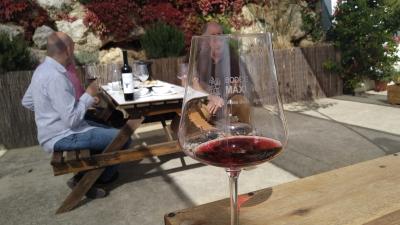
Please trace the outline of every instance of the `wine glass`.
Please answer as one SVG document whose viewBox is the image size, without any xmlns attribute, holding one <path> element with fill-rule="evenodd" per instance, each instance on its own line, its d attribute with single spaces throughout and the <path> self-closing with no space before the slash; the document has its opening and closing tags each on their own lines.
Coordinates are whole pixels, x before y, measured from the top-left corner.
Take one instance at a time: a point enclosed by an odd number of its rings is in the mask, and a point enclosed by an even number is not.
<svg viewBox="0 0 400 225">
<path fill-rule="evenodd" d="M 188 66 L 188 64 L 186 63 L 180 63 L 178 69 L 178 73 L 177 78 L 182 81 L 181 82 L 182 86 L 185 87 L 187 82 Z"/>
<path fill-rule="evenodd" d="M 89 64 L 85 66 L 85 70 L 86 86 L 88 86 L 93 82 L 97 80 L 98 73 L 97 66 L 94 64 Z"/>
<path fill-rule="evenodd" d="M 225 168 L 229 176 L 231 205 L 231 225 L 239 225 L 239 214 L 237 180 L 242 168 L 259 164 L 270 160 L 280 153 L 287 142 L 287 128 L 279 93 L 271 42 L 271 36 L 268 32 L 263 34 L 224 35 L 210 36 L 196 36 L 192 38 L 187 82 L 178 134 L 178 141 L 185 154 L 203 163 Z"/>
<path fill-rule="evenodd" d="M 120 70 L 115 63 L 114 65 L 113 63 L 112 67 L 111 82 L 111 86 L 113 91 L 117 91 L 121 90 L 122 87 L 121 82 L 121 75 Z"/>
<path fill-rule="evenodd" d="M 146 64 L 137 64 L 136 66 L 137 72 L 136 70 L 136 75 L 139 79 L 142 82 L 146 81 L 149 77 L 149 74 Z"/>
</svg>

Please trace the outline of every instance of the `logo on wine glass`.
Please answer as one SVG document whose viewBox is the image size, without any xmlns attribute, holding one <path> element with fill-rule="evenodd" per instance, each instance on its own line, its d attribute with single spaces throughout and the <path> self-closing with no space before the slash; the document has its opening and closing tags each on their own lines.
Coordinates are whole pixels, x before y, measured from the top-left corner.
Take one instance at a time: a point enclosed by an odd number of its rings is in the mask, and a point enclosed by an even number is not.
<svg viewBox="0 0 400 225">
<path fill-rule="evenodd" d="M 219 96 L 220 94 L 220 92 L 221 82 L 219 78 L 214 78 L 212 75 L 209 81 L 209 93 L 213 95 Z"/>
<path fill-rule="evenodd" d="M 224 76 L 224 78 L 225 94 L 229 95 L 238 94 L 242 94 L 246 93 L 247 89 L 247 85 L 248 79 L 246 76 Z M 209 81 L 209 93 L 213 95 L 220 96 L 221 94 L 221 81 L 219 78 L 211 77 Z"/>
<path fill-rule="evenodd" d="M 226 76 L 225 78 L 225 82 L 226 88 L 225 86 L 226 94 L 230 95 L 235 94 L 243 94 L 246 92 L 247 76 Z"/>
</svg>

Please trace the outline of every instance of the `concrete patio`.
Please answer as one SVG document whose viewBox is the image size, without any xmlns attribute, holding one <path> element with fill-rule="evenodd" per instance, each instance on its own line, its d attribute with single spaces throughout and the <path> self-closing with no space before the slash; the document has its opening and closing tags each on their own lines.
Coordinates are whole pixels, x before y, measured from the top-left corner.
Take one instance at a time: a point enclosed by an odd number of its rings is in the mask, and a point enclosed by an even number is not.
<svg viewBox="0 0 400 225">
<path fill-rule="evenodd" d="M 0 158 L 0 225 L 26 224 L 45 225 L 50 224 L 123 225 L 127 224 L 142 225 L 163 225 L 163 214 L 173 211 L 228 197 L 227 177 L 222 169 L 203 165 L 185 156 L 186 166 L 182 166 L 179 155 L 173 155 L 148 159 L 138 162 L 120 165 L 120 178 L 108 188 L 111 194 L 107 198 L 95 200 L 83 200 L 81 205 L 72 211 L 61 215 L 54 215 L 55 211 L 69 191 L 65 183 L 72 175 L 53 176 L 49 162 L 51 158 L 37 146 L 27 148 L 7 150 Z M 390 154 L 400 152 L 400 107 L 386 104 L 381 97 L 372 93 L 372 96 L 356 97 L 349 96 L 321 99 L 311 103 L 294 103 L 285 106 L 289 129 L 289 143 L 284 152 L 270 163 L 263 164 L 243 172 L 239 180 L 239 190 L 243 193 L 291 181 L 300 178 Z M 150 124 L 137 130 L 141 140 L 150 143 L 164 138 L 160 124 Z"/>
</svg>

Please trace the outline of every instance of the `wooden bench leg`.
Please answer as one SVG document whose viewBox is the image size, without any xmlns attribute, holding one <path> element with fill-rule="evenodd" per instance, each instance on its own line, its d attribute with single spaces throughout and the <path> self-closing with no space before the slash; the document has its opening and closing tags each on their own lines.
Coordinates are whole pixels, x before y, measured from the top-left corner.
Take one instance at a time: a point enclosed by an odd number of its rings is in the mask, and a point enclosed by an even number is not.
<svg viewBox="0 0 400 225">
<path fill-rule="evenodd" d="M 85 174 L 83 177 L 73 189 L 71 193 L 70 193 L 56 212 L 56 214 L 58 214 L 66 212 L 71 210 L 79 203 L 82 198 L 92 186 L 95 182 L 98 179 L 105 169 L 106 168 L 100 168 L 102 169 L 98 169 L 87 172 Z"/>
<path fill-rule="evenodd" d="M 169 129 L 169 128 L 166 124 L 165 120 L 161 120 L 162 125 L 165 133 L 168 140 L 169 141 L 173 141 L 174 139 L 172 135 L 170 130 Z"/>
<path fill-rule="evenodd" d="M 78 204 L 82 198 L 92 186 L 102 173 L 106 169 L 102 168 L 100 169 L 92 170 L 86 173 L 76 186 L 73 189 L 56 212 L 56 214 L 63 213 L 69 211 L 78 205 Z M 137 120 L 129 120 L 121 129 L 118 134 L 114 139 L 107 147 L 103 152 L 104 153 L 108 152 L 117 151 L 121 149 L 128 140 L 135 129 L 139 127 L 143 119 L 139 119 Z"/>
<path fill-rule="evenodd" d="M 162 120 L 161 122 L 165 133 L 167 137 L 168 141 L 172 141 L 174 140 L 174 136 L 176 136 L 176 134 L 173 135 L 171 132 L 171 129 L 174 133 L 174 130 L 166 125 L 165 120 Z M 179 121 L 180 117 L 178 116 L 172 120 L 171 124 L 172 128 L 173 126 L 179 126 Z M 186 166 L 186 161 L 185 163 L 184 155 L 183 157 L 181 154 L 180 159 L 182 166 Z M 177 127 L 176 127 L 176 131 L 178 130 Z"/>
</svg>

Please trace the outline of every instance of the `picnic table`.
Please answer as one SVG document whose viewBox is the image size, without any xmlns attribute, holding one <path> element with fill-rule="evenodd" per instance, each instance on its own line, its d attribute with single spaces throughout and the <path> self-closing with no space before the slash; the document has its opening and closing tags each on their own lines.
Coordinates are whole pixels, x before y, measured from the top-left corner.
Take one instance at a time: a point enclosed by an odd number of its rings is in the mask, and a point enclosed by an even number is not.
<svg viewBox="0 0 400 225">
<path fill-rule="evenodd" d="M 183 87 L 169 83 L 157 80 L 151 85 L 144 86 L 138 89 L 135 89 L 134 96 L 135 96 L 133 101 L 125 101 L 122 90 L 120 89 L 114 90 L 108 85 L 101 86 L 105 94 L 110 97 L 114 105 L 120 109 L 122 109 L 129 114 L 130 118 L 134 118 L 147 117 L 143 123 L 150 122 L 161 122 L 168 140 L 173 141 L 174 139 L 170 129 L 166 124 L 166 120 L 170 120 L 177 119 L 179 114 L 180 114 L 185 90 Z M 160 88 L 163 92 L 157 93 L 154 89 Z"/>
<path fill-rule="evenodd" d="M 365 225 L 400 225 L 400 155 L 394 154 L 316 175 L 288 183 L 242 195 L 239 197 L 240 207 L 240 224 L 247 225 Z M 196 224 L 219 225 L 230 224 L 229 209 L 229 198 L 191 208 L 168 213 L 164 217 L 166 225 Z"/>
<path fill-rule="evenodd" d="M 116 106 L 125 110 L 134 118 L 142 116 L 148 116 L 164 114 L 169 112 L 173 112 L 180 113 L 181 108 L 185 90 L 183 87 L 166 82 L 162 81 L 156 81 L 151 85 L 147 85 L 135 90 L 134 95 L 135 96 L 133 101 L 125 101 L 122 90 L 119 89 L 115 91 L 108 85 L 102 85 L 101 87 L 104 92 L 109 96 L 110 96 L 113 102 Z M 158 88 L 165 89 L 161 92 L 157 93 L 154 89 Z M 147 90 L 144 94 L 143 90 Z"/>
<path fill-rule="evenodd" d="M 146 118 L 142 123 L 153 122 L 161 122 L 168 141 L 176 141 L 175 134 L 166 124 L 166 120 L 173 120 L 176 126 L 179 124 L 179 116 L 181 112 L 183 100 L 185 92 L 185 88 L 181 86 L 158 80 L 156 80 L 135 90 L 134 95 L 135 96 L 133 101 L 125 101 L 122 90 L 118 90 L 114 91 L 110 85 L 105 85 L 101 86 L 105 94 L 110 97 L 113 103 L 116 108 L 122 109 L 128 113 L 132 119 L 144 117 Z M 196 97 L 206 97 L 207 94 L 196 91 L 192 89 Z"/>
<path fill-rule="evenodd" d="M 180 147 L 167 126 L 165 121 L 171 117 L 176 118 L 181 110 L 184 94 L 184 88 L 179 86 L 160 81 L 158 81 L 156 87 L 167 87 L 167 91 L 163 89 L 161 93 L 153 92 L 149 86 L 148 93 L 137 94 L 133 101 L 125 101 L 121 90 L 112 90 L 109 85 L 102 86 L 103 91 L 111 100 L 112 107 L 118 107 L 130 114 L 130 119 L 120 130 L 118 134 L 106 149 L 101 154 L 95 155 L 91 155 L 89 150 L 85 149 L 74 151 L 54 152 L 51 163 L 55 176 L 70 173 L 75 173 L 84 171 L 88 171 L 67 197 L 57 211 L 57 213 L 64 213 L 74 208 L 104 170 L 104 167 L 128 162 L 140 160 L 146 157 L 158 156 L 180 152 Z M 168 141 L 166 142 L 125 150 L 121 150 L 122 146 L 131 136 L 136 129 L 144 122 L 152 122 L 157 121 L 161 122 L 164 128 Z M 199 92 L 197 96 L 204 97 L 208 95 Z M 180 161 L 185 165 L 182 156 Z M 142 121 L 144 116 L 146 120 Z"/>
</svg>

